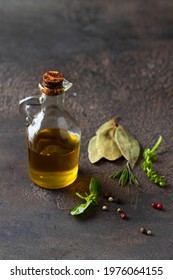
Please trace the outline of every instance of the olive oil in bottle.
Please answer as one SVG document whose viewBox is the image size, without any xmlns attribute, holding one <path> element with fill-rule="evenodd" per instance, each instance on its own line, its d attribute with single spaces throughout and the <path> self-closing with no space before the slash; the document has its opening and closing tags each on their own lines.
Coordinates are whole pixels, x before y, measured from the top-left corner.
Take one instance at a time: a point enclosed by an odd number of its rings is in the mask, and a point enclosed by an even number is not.
<svg viewBox="0 0 173 280">
<path fill-rule="evenodd" d="M 26 98 L 20 102 L 20 110 L 21 114 L 25 119 L 25 123 L 27 127 L 28 164 L 29 176 L 34 183 L 41 187 L 51 189 L 56 189 L 65 187 L 73 183 L 77 177 L 78 172 L 78 168 L 80 148 L 80 142 L 81 132 L 76 123 L 64 109 L 64 92 L 70 88 L 72 84 L 64 79 L 61 73 L 56 71 L 48 71 L 43 76 L 43 85 L 39 84 L 42 95 L 33 97 Z M 41 111 L 33 117 L 29 112 L 28 108 L 33 105 L 37 105 L 41 106 Z"/>
<path fill-rule="evenodd" d="M 45 188 L 61 188 L 66 186 L 72 183 L 76 179 L 78 171 L 78 167 L 79 153 L 80 146 L 78 137 L 64 130 L 56 129 L 46 129 L 39 132 L 35 137 L 33 144 L 33 148 L 29 147 L 28 149 L 29 157 L 28 163 L 29 173 L 31 180 L 37 184 Z"/>
</svg>

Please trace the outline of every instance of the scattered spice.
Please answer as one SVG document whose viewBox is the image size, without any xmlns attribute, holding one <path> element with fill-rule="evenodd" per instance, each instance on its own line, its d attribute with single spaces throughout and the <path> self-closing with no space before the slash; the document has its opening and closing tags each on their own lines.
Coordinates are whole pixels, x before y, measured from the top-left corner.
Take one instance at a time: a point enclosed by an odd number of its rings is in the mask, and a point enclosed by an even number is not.
<svg viewBox="0 0 173 280">
<path fill-rule="evenodd" d="M 142 234 L 151 235 L 152 235 L 152 234 L 151 230 L 147 230 L 143 227 L 142 226 L 139 230 Z"/>
<path fill-rule="evenodd" d="M 120 215 L 122 219 L 127 219 L 127 214 L 125 213 L 121 213 Z"/>
<path fill-rule="evenodd" d="M 163 209 L 163 205 L 159 203 L 158 205 L 157 203 L 157 208 L 158 210 L 162 210 Z"/>
<path fill-rule="evenodd" d="M 147 232 L 147 235 L 152 235 L 152 234 L 151 230 L 147 230 L 146 234 Z"/>
<path fill-rule="evenodd" d="M 143 227 L 141 227 L 140 230 L 141 233 L 146 234 L 147 232 L 145 228 Z"/>
<path fill-rule="evenodd" d="M 102 210 L 107 211 L 108 209 L 109 208 L 105 205 L 103 205 L 102 208 Z"/>
<path fill-rule="evenodd" d="M 156 204 L 157 203 L 153 203 L 151 204 L 152 208 L 154 208 L 160 210 L 164 209 L 163 208 L 163 204 L 160 203 Z"/>
<path fill-rule="evenodd" d="M 104 198 L 108 198 L 112 196 L 111 192 L 104 192 L 103 195 Z"/>
<path fill-rule="evenodd" d="M 114 199 L 111 195 L 108 199 L 109 202 L 113 202 L 114 200 Z"/>
<path fill-rule="evenodd" d="M 118 213 L 122 213 L 124 211 L 120 208 L 117 208 L 116 212 Z"/>
<path fill-rule="evenodd" d="M 151 204 L 152 208 L 157 208 L 157 204 L 155 203 L 153 203 Z"/>
<path fill-rule="evenodd" d="M 119 204 L 122 204 L 124 202 L 120 199 L 118 198 L 114 200 L 116 201 L 115 202 Z"/>
</svg>

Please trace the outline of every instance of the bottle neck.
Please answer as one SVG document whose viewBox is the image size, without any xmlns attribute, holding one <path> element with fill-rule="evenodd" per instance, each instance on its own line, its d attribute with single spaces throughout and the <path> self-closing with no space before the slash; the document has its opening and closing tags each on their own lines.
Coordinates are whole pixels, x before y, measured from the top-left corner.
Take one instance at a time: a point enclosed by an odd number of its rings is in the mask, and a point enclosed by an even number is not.
<svg viewBox="0 0 173 280">
<path fill-rule="evenodd" d="M 59 95 L 53 96 L 47 95 L 43 93 L 42 94 L 41 98 L 42 108 L 44 109 L 52 107 L 54 108 L 56 107 L 62 110 L 64 109 L 65 97 L 65 93 L 63 93 Z"/>
</svg>

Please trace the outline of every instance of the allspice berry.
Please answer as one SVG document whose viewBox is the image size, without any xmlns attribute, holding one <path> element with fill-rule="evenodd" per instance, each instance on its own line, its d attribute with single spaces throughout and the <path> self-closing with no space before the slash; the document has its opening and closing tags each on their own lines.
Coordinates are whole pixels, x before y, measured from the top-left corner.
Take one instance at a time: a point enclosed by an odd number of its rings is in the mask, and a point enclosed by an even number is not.
<svg viewBox="0 0 173 280">
<path fill-rule="evenodd" d="M 105 205 L 103 205 L 102 208 L 103 211 L 107 211 L 108 209 L 109 208 Z"/>
<path fill-rule="evenodd" d="M 122 213 L 123 212 L 121 208 L 117 208 L 116 212 L 118 213 Z"/>
<path fill-rule="evenodd" d="M 143 227 L 141 227 L 140 230 L 141 233 L 146 234 L 147 232 L 145 228 Z"/>
<path fill-rule="evenodd" d="M 146 234 L 147 232 L 147 235 L 152 235 L 152 234 L 151 230 L 147 230 Z"/>
</svg>

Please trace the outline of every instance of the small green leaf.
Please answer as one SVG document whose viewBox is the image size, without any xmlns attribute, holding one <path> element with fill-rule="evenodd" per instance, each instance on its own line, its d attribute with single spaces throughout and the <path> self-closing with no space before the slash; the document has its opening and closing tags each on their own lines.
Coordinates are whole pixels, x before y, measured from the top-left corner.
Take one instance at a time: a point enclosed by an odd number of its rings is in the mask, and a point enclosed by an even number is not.
<svg viewBox="0 0 173 280">
<path fill-rule="evenodd" d="M 91 178 L 90 182 L 89 187 L 90 194 L 85 196 L 85 197 L 81 195 L 78 193 L 76 193 L 77 196 L 86 201 L 86 203 L 80 204 L 74 207 L 71 211 L 71 215 L 78 215 L 83 213 L 89 206 L 89 205 L 93 204 L 97 204 L 97 198 L 99 194 L 100 188 L 100 183 L 98 179 L 96 178 Z"/>
<path fill-rule="evenodd" d="M 100 191 L 100 181 L 96 178 L 91 178 L 89 186 L 90 193 L 96 196 L 98 196 Z"/>
<path fill-rule="evenodd" d="M 71 215 L 78 215 L 83 213 L 88 207 L 91 203 L 90 201 L 87 202 L 83 204 L 80 204 L 74 207 L 71 211 Z"/>
</svg>

